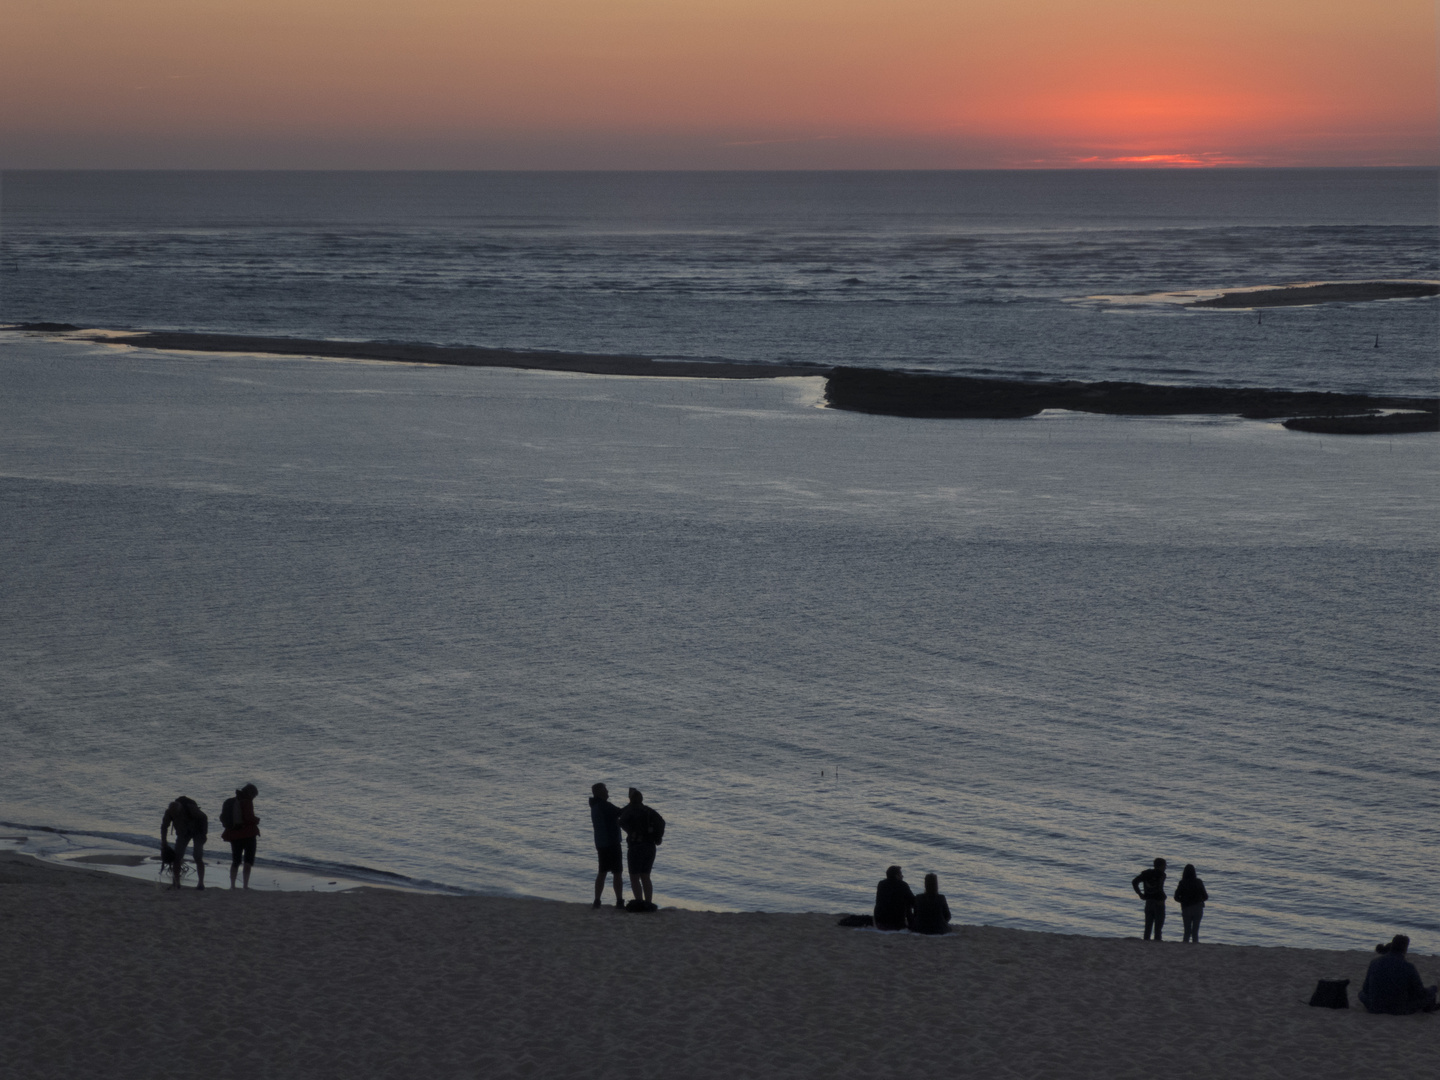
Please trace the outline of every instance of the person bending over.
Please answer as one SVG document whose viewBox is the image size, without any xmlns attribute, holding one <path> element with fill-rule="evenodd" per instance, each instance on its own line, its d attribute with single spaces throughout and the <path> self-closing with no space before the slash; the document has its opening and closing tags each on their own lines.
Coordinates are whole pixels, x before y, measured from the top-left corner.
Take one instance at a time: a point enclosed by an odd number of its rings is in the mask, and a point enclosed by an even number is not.
<svg viewBox="0 0 1440 1080">
<path fill-rule="evenodd" d="M 166 845 L 167 832 L 173 827 L 175 834 L 172 869 L 173 879 L 172 888 L 180 888 L 182 866 L 187 846 L 193 842 L 193 856 L 197 871 L 197 889 L 204 890 L 205 865 L 203 858 L 203 849 L 208 833 L 208 818 L 192 798 L 181 795 L 171 802 L 162 816 L 161 837 L 162 856 Z"/>
<path fill-rule="evenodd" d="M 617 907 L 624 908 L 622 877 L 623 873 L 621 844 L 622 833 L 619 821 L 622 810 L 609 801 L 608 790 L 605 784 L 597 783 L 592 786 L 592 796 L 589 800 L 595 846 L 598 854 L 599 867 L 595 882 L 593 908 L 600 908 L 607 874 L 612 874 Z"/>
<path fill-rule="evenodd" d="M 222 805 L 221 820 L 223 827 L 222 840 L 230 843 L 232 850 L 232 864 L 230 870 L 230 888 L 235 889 L 237 874 L 243 865 L 242 887 L 248 890 L 256 852 L 259 820 L 254 811 L 253 801 L 259 791 L 253 783 L 247 783 Z"/>
<path fill-rule="evenodd" d="M 888 931 L 906 930 L 915 907 L 915 898 L 909 886 L 903 879 L 901 867 L 894 864 L 887 869 L 885 878 L 877 883 L 875 904 L 873 914 L 876 929 Z"/>
<path fill-rule="evenodd" d="M 1377 946 L 1376 950 L 1380 955 L 1370 963 L 1363 986 L 1358 996 L 1368 1012 L 1405 1015 L 1417 1012 L 1434 1012 L 1437 1007 L 1437 986 L 1425 987 L 1415 966 L 1406 959 L 1410 938 L 1398 933 L 1390 943 Z"/>
<path fill-rule="evenodd" d="M 938 892 L 938 878 L 936 874 L 930 873 L 924 876 L 924 891 L 914 900 L 914 909 L 913 930 L 917 933 L 935 935 L 948 933 L 951 916 L 945 896 Z"/>
<path fill-rule="evenodd" d="M 1208 898 L 1208 894 L 1201 879 L 1197 878 L 1195 867 L 1191 864 L 1186 864 L 1182 873 L 1182 877 L 1173 894 L 1175 900 L 1181 907 L 1183 930 L 1183 942 L 1198 943 L 1198 930 L 1204 911 L 1204 905 Z"/>
<path fill-rule="evenodd" d="M 1162 940 L 1162 930 L 1166 914 L 1165 906 L 1166 894 L 1164 889 L 1166 862 L 1163 858 L 1155 858 L 1152 869 L 1143 871 L 1132 879 L 1132 887 L 1137 895 L 1144 899 L 1144 913 L 1145 917 L 1144 940 L 1151 940 L 1152 932 L 1155 941 Z"/>
</svg>

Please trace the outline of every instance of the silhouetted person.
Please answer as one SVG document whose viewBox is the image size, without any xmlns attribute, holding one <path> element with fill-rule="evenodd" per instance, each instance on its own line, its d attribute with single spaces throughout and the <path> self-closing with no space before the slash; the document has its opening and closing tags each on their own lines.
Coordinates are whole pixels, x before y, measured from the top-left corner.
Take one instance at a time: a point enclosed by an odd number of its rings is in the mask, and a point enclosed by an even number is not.
<svg viewBox="0 0 1440 1080">
<path fill-rule="evenodd" d="M 208 818 L 200 809 L 194 800 L 182 795 L 170 803 L 162 817 L 161 834 L 162 855 L 166 844 L 167 833 L 173 826 L 175 834 L 172 869 L 174 888 L 179 888 L 184 855 L 187 847 L 193 842 L 193 855 L 197 870 L 197 888 L 204 890 L 204 871 L 203 850 L 208 834 Z"/>
<path fill-rule="evenodd" d="M 618 820 L 626 835 L 628 868 L 630 874 L 633 897 L 637 904 L 637 910 L 654 910 L 652 885 L 650 879 L 658 845 L 662 842 L 665 825 L 663 818 L 652 808 L 644 805 L 643 794 L 632 786 L 628 791 L 629 803 L 622 811 Z"/>
<path fill-rule="evenodd" d="M 624 907 L 622 878 L 623 874 L 621 841 L 622 833 L 619 821 L 622 811 L 619 807 L 609 802 L 608 790 L 605 784 L 597 783 L 592 786 L 592 796 L 589 801 L 594 837 L 599 863 L 595 886 L 593 908 L 600 908 L 607 874 L 612 874 L 617 907 Z"/>
<path fill-rule="evenodd" d="M 222 840 L 229 842 L 232 850 L 232 864 L 230 870 L 230 887 L 235 888 L 237 873 L 243 864 L 243 888 L 248 889 L 256 852 L 259 820 L 254 811 L 253 801 L 259 791 L 253 783 L 248 783 L 222 804 L 221 821 L 223 827 Z"/>
<path fill-rule="evenodd" d="M 913 929 L 916 933 L 935 935 L 948 933 L 951 916 L 945 897 L 938 892 L 938 878 L 936 874 L 931 873 L 924 876 L 924 892 L 914 899 Z"/>
<path fill-rule="evenodd" d="M 1182 878 L 1175 888 L 1173 896 L 1175 900 L 1181 907 L 1184 942 L 1198 943 L 1198 932 L 1208 894 L 1201 879 L 1197 878 L 1194 864 L 1186 864 L 1182 873 Z"/>
<path fill-rule="evenodd" d="M 1358 996 L 1369 1012 L 1403 1015 L 1424 1011 L 1435 1011 L 1437 1004 L 1437 986 L 1424 987 L 1416 967 L 1405 959 L 1409 944 L 1408 936 L 1397 934 L 1390 943 L 1377 946 L 1376 951 L 1381 954 L 1370 963 L 1363 986 Z"/>
<path fill-rule="evenodd" d="M 1166 894 L 1164 890 L 1166 862 L 1163 858 L 1155 858 L 1152 869 L 1143 871 L 1132 879 L 1132 888 L 1144 901 L 1145 924 L 1144 939 L 1151 940 L 1153 931 L 1154 940 L 1158 941 L 1162 940 L 1162 930 L 1166 915 Z"/>
<path fill-rule="evenodd" d="M 874 922 L 877 929 L 891 931 L 908 929 L 909 920 L 915 906 L 915 898 L 909 886 L 903 879 L 901 866 L 889 866 L 884 879 L 877 883 L 875 904 L 873 914 Z"/>
</svg>

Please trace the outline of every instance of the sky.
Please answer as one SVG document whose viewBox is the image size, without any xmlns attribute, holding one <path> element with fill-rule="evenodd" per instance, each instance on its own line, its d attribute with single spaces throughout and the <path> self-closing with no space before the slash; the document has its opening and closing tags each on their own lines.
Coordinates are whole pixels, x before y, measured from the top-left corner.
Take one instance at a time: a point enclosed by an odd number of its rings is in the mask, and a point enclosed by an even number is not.
<svg viewBox="0 0 1440 1080">
<path fill-rule="evenodd" d="M 0 5 L 0 167 L 761 169 L 770 168 L 999 168 L 1392 165 L 1440 165 L 1435 0 L 692 0 L 4 0 Z"/>
</svg>

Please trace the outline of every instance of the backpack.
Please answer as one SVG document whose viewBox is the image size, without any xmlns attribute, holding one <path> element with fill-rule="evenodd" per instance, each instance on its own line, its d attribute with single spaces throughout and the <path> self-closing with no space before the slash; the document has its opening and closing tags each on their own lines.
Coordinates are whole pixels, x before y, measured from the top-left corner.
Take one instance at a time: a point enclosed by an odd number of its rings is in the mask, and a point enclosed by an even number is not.
<svg viewBox="0 0 1440 1080">
<path fill-rule="evenodd" d="M 224 801 L 220 814 L 220 822 L 223 829 L 228 830 L 238 827 L 241 823 L 237 818 L 238 814 L 237 800 L 234 796 Z"/>
<path fill-rule="evenodd" d="M 666 824 L 664 819 L 655 809 L 646 806 L 646 832 L 648 840 L 658 846 L 662 844 Z"/>
<path fill-rule="evenodd" d="M 179 796 L 176 801 L 183 812 L 190 825 L 190 833 L 202 837 L 206 836 L 208 829 L 208 818 L 193 799 L 185 796 Z"/>
</svg>

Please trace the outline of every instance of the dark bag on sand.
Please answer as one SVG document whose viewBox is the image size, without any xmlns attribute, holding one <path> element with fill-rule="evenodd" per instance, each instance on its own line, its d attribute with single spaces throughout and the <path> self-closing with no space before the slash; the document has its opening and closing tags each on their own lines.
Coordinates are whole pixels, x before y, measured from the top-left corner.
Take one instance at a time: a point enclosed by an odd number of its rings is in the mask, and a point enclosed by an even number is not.
<svg viewBox="0 0 1440 1080">
<path fill-rule="evenodd" d="M 839 920 L 837 926 L 854 928 L 871 927 L 874 925 L 874 919 L 872 915 L 848 915 Z"/>
<path fill-rule="evenodd" d="M 655 904 L 638 899 L 632 899 L 626 905 L 627 912 L 644 913 L 649 913 L 659 910 Z"/>
<path fill-rule="evenodd" d="M 220 814 L 220 822 L 223 830 L 229 830 L 236 827 L 241 823 L 237 820 L 237 800 L 234 796 L 224 801 Z"/>
<path fill-rule="evenodd" d="M 1316 989 L 1309 1002 L 1309 1006 L 1337 1009 L 1349 1009 L 1347 989 L 1349 979 L 1343 980 L 1319 980 Z"/>
</svg>

